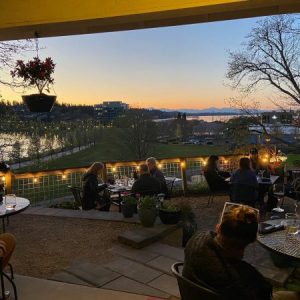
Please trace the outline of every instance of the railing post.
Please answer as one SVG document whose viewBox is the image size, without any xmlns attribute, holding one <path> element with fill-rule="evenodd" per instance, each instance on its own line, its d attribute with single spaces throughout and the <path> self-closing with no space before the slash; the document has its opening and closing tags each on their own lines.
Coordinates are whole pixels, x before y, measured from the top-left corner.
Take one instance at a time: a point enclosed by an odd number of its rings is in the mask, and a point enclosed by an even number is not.
<svg viewBox="0 0 300 300">
<path fill-rule="evenodd" d="M 5 184 L 6 194 L 11 194 L 12 192 L 12 173 L 13 172 L 9 171 L 5 174 Z"/>
<path fill-rule="evenodd" d="M 182 186 L 184 195 L 186 195 L 187 189 L 187 179 L 186 172 L 187 162 L 185 158 L 181 158 L 183 159 L 180 159 L 181 178 L 182 178 Z"/>
</svg>

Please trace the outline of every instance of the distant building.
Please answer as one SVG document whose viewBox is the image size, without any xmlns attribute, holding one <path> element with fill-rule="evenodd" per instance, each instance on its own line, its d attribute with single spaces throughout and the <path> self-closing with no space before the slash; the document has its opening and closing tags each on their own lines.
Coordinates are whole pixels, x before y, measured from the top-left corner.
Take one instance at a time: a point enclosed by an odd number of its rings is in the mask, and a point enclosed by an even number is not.
<svg viewBox="0 0 300 300">
<path fill-rule="evenodd" d="M 293 122 L 294 113 L 292 111 L 290 112 L 279 111 L 275 111 L 271 112 L 268 112 L 262 113 L 261 118 L 262 123 L 265 124 L 280 124 L 285 125 L 292 124 Z"/>
<path fill-rule="evenodd" d="M 120 101 L 106 101 L 101 104 L 98 104 L 94 105 L 95 115 L 96 113 L 96 118 L 106 125 L 110 124 L 112 121 L 126 110 L 128 109 L 129 105 Z"/>
</svg>

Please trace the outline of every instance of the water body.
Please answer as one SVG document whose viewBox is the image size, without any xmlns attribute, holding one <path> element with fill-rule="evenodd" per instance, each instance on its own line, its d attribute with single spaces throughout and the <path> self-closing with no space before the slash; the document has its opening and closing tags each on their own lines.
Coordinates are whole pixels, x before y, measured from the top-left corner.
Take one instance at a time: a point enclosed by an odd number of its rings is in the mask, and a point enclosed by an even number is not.
<svg viewBox="0 0 300 300">
<path fill-rule="evenodd" d="M 203 115 L 199 116 L 187 116 L 187 120 L 202 120 L 208 122 L 214 122 L 218 121 L 225 122 L 230 121 L 228 120 L 241 116 L 239 115 Z M 166 119 L 158 119 L 152 120 L 155 122 L 161 122 L 173 120 L 175 118 L 168 118 Z"/>
</svg>

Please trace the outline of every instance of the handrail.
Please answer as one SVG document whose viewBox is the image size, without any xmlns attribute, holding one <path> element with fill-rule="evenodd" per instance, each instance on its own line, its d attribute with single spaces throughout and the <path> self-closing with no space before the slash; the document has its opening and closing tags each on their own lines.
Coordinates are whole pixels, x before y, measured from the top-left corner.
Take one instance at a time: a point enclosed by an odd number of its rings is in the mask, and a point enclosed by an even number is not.
<svg viewBox="0 0 300 300">
<path fill-rule="evenodd" d="M 32 183 L 36 184 L 37 189 L 42 177 L 53 176 L 61 175 L 61 180 L 67 180 L 68 175 L 76 173 L 84 173 L 89 166 L 84 166 L 80 167 L 63 168 L 54 170 L 43 170 L 28 172 L 18 173 L 14 173 L 10 171 L 5 174 L 0 174 L 0 178 L 5 184 L 7 193 L 11 193 L 13 188 L 12 189 L 13 182 L 20 180 L 28 180 L 32 179 Z M 174 163 L 179 165 L 174 169 L 182 179 L 182 189 L 185 194 L 187 187 L 187 169 L 196 167 L 188 164 L 195 162 L 200 162 L 200 167 L 205 166 L 208 158 L 208 156 L 192 156 L 190 157 L 164 158 L 157 160 L 159 168 L 163 168 L 165 165 Z M 102 176 L 103 179 L 106 180 L 109 174 L 121 172 L 118 168 L 123 167 L 132 167 L 137 169 L 140 164 L 144 162 L 144 160 L 135 160 L 132 161 L 104 162 L 104 168 Z M 235 154 L 233 155 L 220 155 L 219 157 L 221 162 L 227 167 L 232 167 L 232 163 L 233 161 L 235 166 L 237 161 L 242 155 Z M 171 169 L 173 168 L 171 165 Z"/>
</svg>

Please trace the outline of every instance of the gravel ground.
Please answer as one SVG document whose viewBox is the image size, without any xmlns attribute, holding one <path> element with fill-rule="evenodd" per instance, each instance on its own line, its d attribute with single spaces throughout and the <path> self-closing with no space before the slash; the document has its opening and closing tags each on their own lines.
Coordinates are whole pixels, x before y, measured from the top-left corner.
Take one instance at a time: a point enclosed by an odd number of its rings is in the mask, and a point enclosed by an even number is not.
<svg viewBox="0 0 300 300">
<path fill-rule="evenodd" d="M 116 222 L 112 222 L 95 220 L 87 220 L 71 218 L 49 217 L 42 216 L 24 215 L 20 214 L 10 218 L 10 222 L 7 231 L 15 235 L 17 240 L 17 245 L 11 261 L 17 274 L 43 278 L 48 278 L 57 272 L 68 266 L 73 262 L 77 260 L 101 263 L 109 261 L 111 257 L 105 250 L 111 248 L 113 243 L 117 242 L 117 237 L 120 233 L 139 225 Z"/>
</svg>

